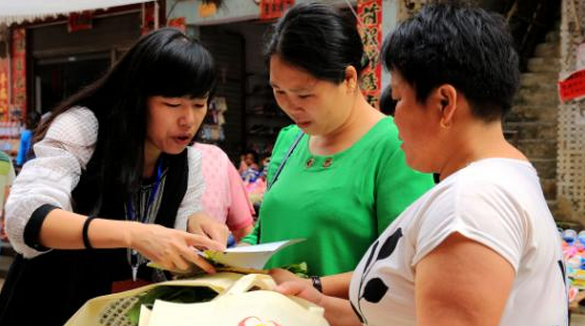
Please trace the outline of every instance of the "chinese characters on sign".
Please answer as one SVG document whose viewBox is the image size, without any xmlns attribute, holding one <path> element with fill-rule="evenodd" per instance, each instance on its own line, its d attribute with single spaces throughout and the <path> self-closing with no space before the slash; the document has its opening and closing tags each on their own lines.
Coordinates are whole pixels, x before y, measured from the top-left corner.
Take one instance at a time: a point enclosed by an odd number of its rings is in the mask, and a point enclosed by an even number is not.
<svg viewBox="0 0 585 326">
<path fill-rule="evenodd" d="M 26 94 L 26 32 L 25 28 L 12 29 L 12 68 L 11 66 L 12 74 L 12 104 L 21 112 L 11 112 L 11 113 L 16 113 L 23 116 L 26 111 L 26 103 L 27 99 Z M 9 117 L 2 117 L 3 121 Z"/>
<path fill-rule="evenodd" d="M 275 19 L 281 17 L 286 10 L 294 5 L 295 1 L 293 0 L 262 0 L 260 4 L 260 20 L 268 20 Z"/>
<path fill-rule="evenodd" d="M 382 0 L 358 0 L 357 7 L 357 13 L 362 25 L 360 30 L 365 53 L 369 60 L 369 63 L 362 73 L 362 79 L 361 84 L 364 95 L 370 104 L 378 107 L 381 87 L 381 66 L 378 64 L 379 60 L 379 50 L 382 39 Z"/>
<path fill-rule="evenodd" d="M 580 100 L 585 98 L 585 68 L 572 73 L 570 76 L 565 79 L 558 82 L 558 86 L 559 96 L 562 102 L 567 102 L 573 100 Z M 577 111 L 574 120 L 576 125 L 585 125 L 585 110 L 583 110 L 583 106 L 581 104 L 581 109 Z"/>
</svg>

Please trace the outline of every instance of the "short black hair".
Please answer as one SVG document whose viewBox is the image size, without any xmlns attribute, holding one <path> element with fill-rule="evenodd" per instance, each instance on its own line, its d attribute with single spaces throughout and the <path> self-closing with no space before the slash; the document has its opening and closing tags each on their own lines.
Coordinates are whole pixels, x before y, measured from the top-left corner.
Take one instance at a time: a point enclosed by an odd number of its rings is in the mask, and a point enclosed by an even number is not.
<svg viewBox="0 0 585 326">
<path fill-rule="evenodd" d="M 382 92 L 379 101 L 379 108 L 382 113 L 386 115 L 393 116 L 394 116 L 395 109 L 397 102 L 397 101 L 392 98 L 392 91 L 390 87 L 386 87 Z"/>
<path fill-rule="evenodd" d="M 384 41 L 381 59 L 388 70 L 398 72 L 415 90 L 418 102 L 425 102 L 431 91 L 443 84 L 450 84 L 463 94 L 470 103 L 473 115 L 487 122 L 501 119 L 510 109 L 514 95 L 519 85 L 519 62 L 517 53 L 513 46 L 513 39 L 502 16 L 489 13 L 480 8 L 455 1 L 446 1 L 430 4 L 422 8 L 420 12 L 398 26 L 394 32 Z"/>
<path fill-rule="evenodd" d="M 252 149 L 249 149 L 245 151 L 244 155 L 248 155 L 248 154 L 252 155 L 254 163 L 258 164 L 259 162 L 259 153 Z"/>
<path fill-rule="evenodd" d="M 344 80 L 346 68 L 351 65 L 355 68 L 359 76 L 365 67 L 367 62 L 364 58 L 363 45 L 355 22 L 338 10 L 328 5 L 316 3 L 302 3 L 292 7 L 273 26 L 272 34 L 267 43 L 264 54 L 268 62 L 272 55 L 277 55 L 284 61 L 307 72 L 316 78 L 338 84 Z"/>
</svg>

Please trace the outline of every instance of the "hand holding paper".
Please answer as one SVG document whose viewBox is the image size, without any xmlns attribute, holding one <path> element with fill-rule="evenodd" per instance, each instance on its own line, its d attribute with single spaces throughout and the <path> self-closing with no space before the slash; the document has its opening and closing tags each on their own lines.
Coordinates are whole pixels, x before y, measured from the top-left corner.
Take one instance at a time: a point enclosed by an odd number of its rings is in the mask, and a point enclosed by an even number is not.
<svg viewBox="0 0 585 326">
<path fill-rule="evenodd" d="M 304 241 L 306 239 L 293 239 L 295 240 L 290 240 L 268 243 L 257 245 L 236 247 L 227 249 L 222 252 L 220 251 L 206 250 L 204 253 L 205 256 L 215 262 L 228 266 L 233 267 L 248 268 L 258 270 L 262 270 L 272 255 L 289 245 Z"/>
<path fill-rule="evenodd" d="M 306 239 L 294 239 L 257 245 L 229 248 L 223 251 L 207 250 L 199 254 L 214 264 L 228 267 L 225 271 L 252 273 L 253 272 L 261 272 L 270 257 L 280 250 L 290 245 L 304 241 Z M 187 277 L 194 274 L 198 274 L 202 272 L 195 264 L 190 271 L 172 271 L 182 275 L 182 277 Z M 150 267 L 162 269 L 161 267 L 153 263 L 149 263 Z"/>
</svg>

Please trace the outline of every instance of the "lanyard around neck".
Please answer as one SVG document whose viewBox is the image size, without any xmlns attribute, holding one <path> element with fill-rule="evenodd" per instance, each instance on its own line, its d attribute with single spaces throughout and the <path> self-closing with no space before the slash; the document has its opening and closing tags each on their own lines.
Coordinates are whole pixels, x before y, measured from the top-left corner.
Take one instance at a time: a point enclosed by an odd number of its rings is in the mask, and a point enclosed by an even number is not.
<svg viewBox="0 0 585 326">
<path fill-rule="evenodd" d="M 139 220 L 137 219 L 136 214 L 132 201 L 132 197 L 131 195 L 127 203 L 127 218 L 132 221 L 137 221 L 145 223 L 148 217 L 148 213 L 150 208 L 153 203 L 161 182 L 162 174 L 162 157 L 159 157 L 157 164 L 157 171 L 156 180 L 153 187 L 152 191 L 149 196 L 149 199 L 145 208 L 143 212 L 143 217 Z M 138 268 L 139 264 L 138 253 L 135 249 L 129 249 L 129 254 L 128 261 L 131 268 L 133 282 L 137 280 L 137 276 Z"/>
<path fill-rule="evenodd" d="M 143 216 L 140 220 L 137 218 L 133 203 L 132 202 L 132 197 L 130 197 L 127 203 L 127 216 L 129 220 L 134 221 L 139 221 L 145 224 L 149 209 L 153 203 L 159 188 L 161 182 L 162 174 L 162 155 L 157 161 L 157 166 L 156 171 L 157 169 L 156 179 L 152 191 L 149 196 L 147 204 L 143 212 Z"/>
</svg>

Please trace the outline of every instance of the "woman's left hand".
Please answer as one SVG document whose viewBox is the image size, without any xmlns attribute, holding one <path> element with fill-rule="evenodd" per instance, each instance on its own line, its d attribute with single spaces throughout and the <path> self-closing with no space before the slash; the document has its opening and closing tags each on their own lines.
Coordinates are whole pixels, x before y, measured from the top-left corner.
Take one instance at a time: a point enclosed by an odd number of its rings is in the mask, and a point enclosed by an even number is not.
<svg viewBox="0 0 585 326">
<path fill-rule="evenodd" d="M 269 271 L 269 275 L 273 278 L 278 285 L 275 291 L 288 295 L 298 296 L 314 303 L 319 304 L 323 296 L 322 293 L 318 292 L 313 286 L 311 280 L 302 278 L 297 276 L 291 272 L 283 269 L 273 269 Z"/>
<path fill-rule="evenodd" d="M 315 303 L 317 305 L 322 306 L 322 303 L 324 296 L 323 294 L 315 289 L 310 282 L 305 282 L 307 281 L 303 279 L 299 278 L 296 280 L 286 281 L 278 285 L 274 290 L 285 295 L 290 295 L 299 297 L 311 302 Z"/>
<path fill-rule="evenodd" d="M 325 310 L 325 317 L 331 325 L 347 325 L 356 326 L 361 324 L 356 314 L 353 310 L 348 300 L 325 295 L 314 288 L 311 280 L 301 278 L 288 271 L 281 269 L 272 269 L 269 273 L 275 280 L 278 285 L 275 289 L 275 291 L 285 295 L 292 295 L 304 299 L 324 308 Z M 349 274 L 337 274 L 342 276 L 339 280 L 345 280 Z"/>
<path fill-rule="evenodd" d="M 189 217 L 187 224 L 187 231 L 191 233 L 205 236 L 210 238 L 220 243 L 226 244 L 230 232 L 228 228 L 225 224 L 218 222 L 201 211 L 200 213 L 193 214 L 193 215 Z"/>
</svg>

